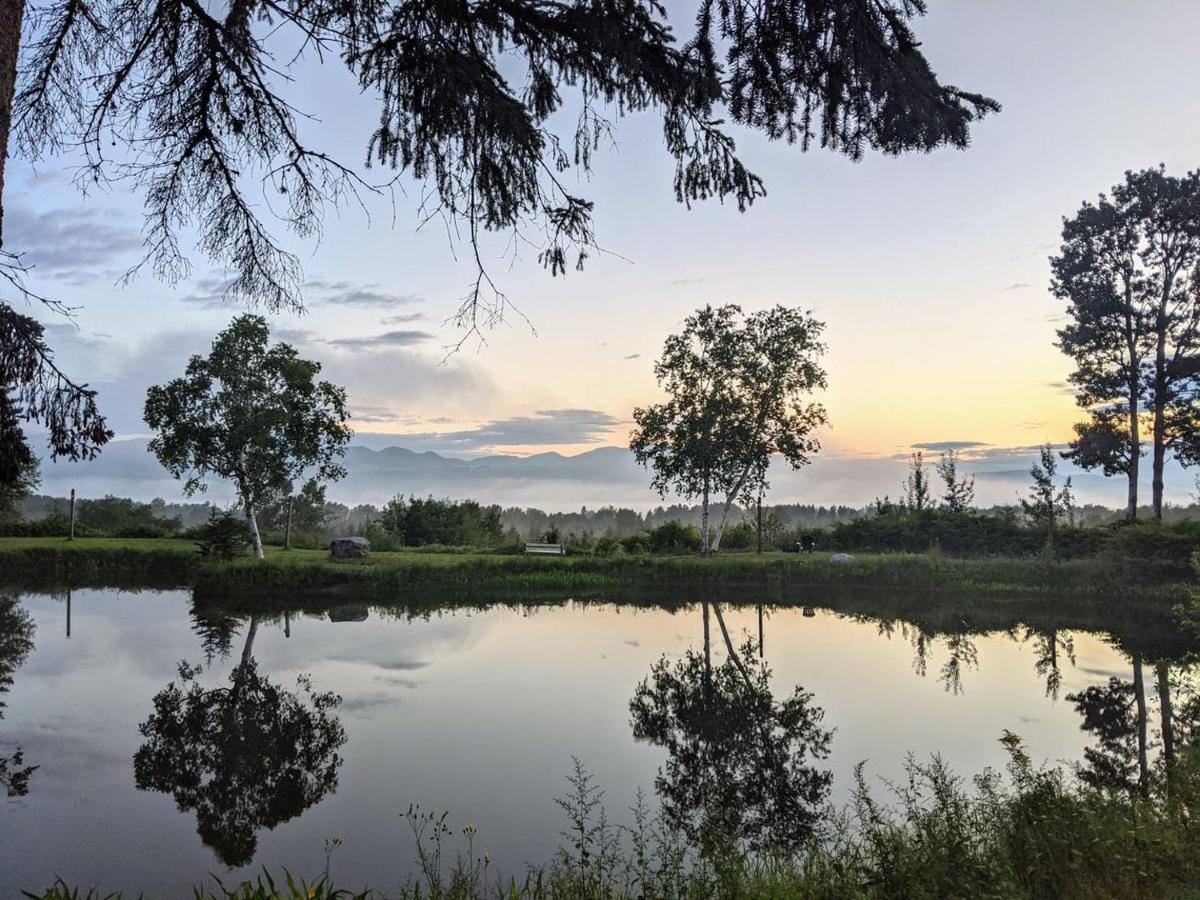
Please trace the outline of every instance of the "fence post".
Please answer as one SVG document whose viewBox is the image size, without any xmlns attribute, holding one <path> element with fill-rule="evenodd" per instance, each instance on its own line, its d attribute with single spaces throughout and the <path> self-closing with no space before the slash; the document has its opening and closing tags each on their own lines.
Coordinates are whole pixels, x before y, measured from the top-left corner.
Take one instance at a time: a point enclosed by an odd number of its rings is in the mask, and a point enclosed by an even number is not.
<svg viewBox="0 0 1200 900">
<path fill-rule="evenodd" d="M 73 487 L 70 492 L 69 530 L 68 540 L 74 541 L 75 531 L 75 510 L 76 492 Z"/>
</svg>

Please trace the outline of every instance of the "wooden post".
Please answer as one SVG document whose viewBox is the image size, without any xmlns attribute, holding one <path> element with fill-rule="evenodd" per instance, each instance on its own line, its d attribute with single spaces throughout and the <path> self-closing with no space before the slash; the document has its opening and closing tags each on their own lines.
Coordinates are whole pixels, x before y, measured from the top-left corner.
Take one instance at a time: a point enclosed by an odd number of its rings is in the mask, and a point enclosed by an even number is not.
<svg viewBox="0 0 1200 900">
<path fill-rule="evenodd" d="M 757 604 L 758 626 L 759 648 L 760 659 L 764 657 L 764 645 L 763 622 L 763 606 L 761 601 Z"/>
<path fill-rule="evenodd" d="M 290 540 L 292 517 L 293 497 L 289 496 L 288 500 L 285 523 L 285 535 L 284 550 L 290 550 Z"/>
<path fill-rule="evenodd" d="M 75 510 L 76 492 L 73 487 L 70 492 L 69 528 L 68 540 L 73 541 L 75 532 Z"/>
<path fill-rule="evenodd" d="M 762 517 L 762 495 L 760 491 L 757 502 L 757 553 L 760 554 L 763 552 L 762 539 L 762 530 L 763 526 Z"/>
<path fill-rule="evenodd" d="M 68 587 L 66 597 L 66 637 L 68 640 L 71 636 L 71 615 L 72 593 L 70 588 Z"/>
</svg>

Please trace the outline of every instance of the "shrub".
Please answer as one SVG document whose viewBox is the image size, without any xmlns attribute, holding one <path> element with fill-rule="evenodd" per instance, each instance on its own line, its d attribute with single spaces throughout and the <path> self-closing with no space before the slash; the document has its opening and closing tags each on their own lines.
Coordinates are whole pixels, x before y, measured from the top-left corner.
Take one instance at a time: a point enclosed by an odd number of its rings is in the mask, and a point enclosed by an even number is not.
<svg viewBox="0 0 1200 900">
<path fill-rule="evenodd" d="M 648 555 L 651 550 L 649 536 L 645 533 L 637 533 L 620 539 L 619 543 L 626 553 L 633 555 Z"/>
<path fill-rule="evenodd" d="M 250 537 L 247 525 L 241 518 L 228 511 L 219 513 L 214 508 L 210 513 L 209 520 L 200 530 L 200 534 L 196 542 L 200 553 L 204 556 L 216 559 L 227 560 L 245 554 L 250 545 Z"/>
<path fill-rule="evenodd" d="M 670 521 L 647 531 L 647 539 L 650 552 L 664 554 L 698 552 L 701 547 L 701 535 L 698 529 L 690 526 L 686 526 L 677 521 Z"/>
<path fill-rule="evenodd" d="M 751 524 L 744 522 L 726 528 L 722 536 L 720 550 L 749 550 L 757 545 L 757 531 Z"/>
</svg>

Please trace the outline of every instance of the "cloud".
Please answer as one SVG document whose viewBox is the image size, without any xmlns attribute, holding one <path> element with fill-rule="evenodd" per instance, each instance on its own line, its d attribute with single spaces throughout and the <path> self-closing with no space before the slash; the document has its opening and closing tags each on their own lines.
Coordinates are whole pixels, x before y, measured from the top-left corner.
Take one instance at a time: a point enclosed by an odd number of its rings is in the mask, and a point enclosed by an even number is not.
<svg viewBox="0 0 1200 900">
<path fill-rule="evenodd" d="M 393 330 L 381 334 L 368 336 L 331 339 L 324 342 L 330 345 L 345 349 L 367 350 L 385 348 L 408 347 L 432 339 L 433 335 L 427 332 L 418 330 Z"/>
<path fill-rule="evenodd" d="M 640 353 L 634 353 L 625 356 L 624 359 L 627 360 L 633 360 L 640 359 L 642 354 Z"/>
<path fill-rule="evenodd" d="M 422 313 L 411 313 L 407 314 L 399 314 L 385 317 L 380 320 L 380 324 L 387 325 L 404 324 L 426 319 L 426 315 Z"/>
<path fill-rule="evenodd" d="M 225 309 L 231 307 L 224 299 L 225 291 L 233 280 L 214 274 L 210 274 L 195 279 L 191 282 L 192 290 L 178 299 L 182 302 L 205 309 Z"/>
<path fill-rule="evenodd" d="M 403 306 L 423 302 L 423 298 L 409 294 L 401 294 L 385 290 L 378 284 L 355 284 L 344 281 L 328 281 L 320 279 L 307 281 L 304 289 L 314 295 L 314 302 L 327 305 L 374 307 L 382 308 Z"/>
<path fill-rule="evenodd" d="M 433 449 L 454 452 L 479 451 L 499 447 L 550 445 L 568 445 L 598 443 L 608 440 L 612 431 L 622 421 L 611 415 L 597 410 L 577 409 L 539 410 L 531 416 L 521 416 L 491 421 L 474 429 L 445 432 L 408 433 L 395 435 L 396 443 L 412 449 Z"/>
<path fill-rule="evenodd" d="M 986 442 L 967 440 L 934 441 L 915 443 L 911 445 L 912 449 L 917 449 L 935 451 L 962 450 L 988 447 L 992 446 Z"/>
<path fill-rule="evenodd" d="M 1003 289 L 1007 291 L 1028 289 L 1034 286 L 1030 283 L 1026 282 L 1012 282 Z"/>
<path fill-rule="evenodd" d="M 84 285 L 100 280 L 116 281 L 134 260 L 131 255 L 144 249 L 144 239 L 138 231 L 125 225 L 110 211 L 84 205 L 76 207 L 35 212 L 20 204 L 12 204 L 5 209 L 5 249 L 21 254 L 22 261 L 37 275 L 45 275 L 72 285 Z"/>
</svg>

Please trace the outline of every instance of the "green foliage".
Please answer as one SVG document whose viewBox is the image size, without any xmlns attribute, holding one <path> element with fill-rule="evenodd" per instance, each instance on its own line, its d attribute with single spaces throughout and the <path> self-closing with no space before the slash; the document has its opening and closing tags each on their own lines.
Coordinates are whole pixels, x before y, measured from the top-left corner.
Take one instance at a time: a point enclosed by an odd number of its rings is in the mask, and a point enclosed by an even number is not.
<svg viewBox="0 0 1200 900">
<path fill-rule="evenodd" d="M 910 455 L 909 473 L 904 481 L 904 507 L 919 513 L 932 505 L 929 475 L 925 468 L 923 451 L 917 450 Z"/>
<path fill-rule="evenodd" d="M 432 545 L 487 548 L 500 544 L 504 539 L 499 506 L 484 507 L 474 500 L 454 501 L 398 496 L 387 504 L 382 512 L 380 522 L 383 529 L 395 536 L 400 546 L 418 547 Z"/>
<path fill-rule="evenodd" d="M 756 527 L 748 522 L 742 522 L 726 528 L 722 538 L 721 547 L 726 550 L 748 550 L 756 547 L 757 537 Z M 770 540 L 764 534 L 764 547 L 771 547 Z M 764 528 L 764 533 L 768 529 Z"/>
<path fill-rule="evenodd" d="M 1021 499 L 1022 510 L 1034 529 L 1042 533 L 1046 547 L 1051 548 L 1055 542 L 1056 531 L 1065 524 L 1072 524 L 1074 501 L 1071 491 L 1071 478 L 1067 477 L 1061 488 L 1055 483 L 1057 471 L 1057 459 L 1050 444 L 1040 447 L 1040 458 L 1029 470 L 1033 481 L 1028 499 Z"/>
<path fill-rule="evenodd" d="M 209 521 L 198 530 L 196 545 L 201 555 L 221 560 L 229 560 L 245 555 L 250 545 L 250 536 L 244 519 L 229 511 L 219 512 L 214 508 L 210 513 Z"/>
<path fill-rule="evenodd" d="M 293 482 L 306 473 L 320 481 L 334 480 L 346 474 L 338 461 L 350 437 L 345 389 L 315 379 L 322 367 L 316 362 L 303 359 L 286 343 L 269 344 L 269 331 L 265 318 L 243 314 L 216 336 L 209 357 L 192 356 L 182 377 L 147 391 L 144 419 L 156 433 L 149 446 L 162 465 L 183 482 L 188 495 L 205 488 L 208 477 L 231 479 L 257 538 L 256 517 L 262 505 L 281 493 L 290 493 Z"/>
<path fill-rule="evenodd" d="M 975 476 L 963 476 L 958 467 L 959 458 L 956 450 L 952 448 L 942 454 L 936 466 L 936 471 L 944 486 L 942 501 L 942 507 L 952 513 L 967 513 L 973 510 L 975 498 Z"/>
<path fill-rule="evenodd" d="M 169 537 L 179 532 L 181 525 L 178 519 L 158 516 L 158 508 L 163 504 L 146 504 L 110 495 L 100 499 L 79 500 L 76 507 L 77 529 L 81 524 L 90 534 L 137 538 Z"/>
<path fill-rule="evenodd" d="M 677 522 L 667 522 L 655 528 L 648 530 L 646 534 L 646 543 L 651 553 L 662 554 L 696 553 L 701 549 L 701 533 L 693 527 L 685 526 Z"/>
<path fill-rule="evenodd" d="M 766 486 L 766 472 L 772 456 L 779 456 L 798 469 L 820 446 L 812 432 L 827 420 L 823 406 L 806 400 L 808 394 L 826 385 L 825 373 L 818 363 L 825 349 L 820 339 L 824 326 L 804 312 L 780 306 L 743 316 L 740 306 L 729 304 L 716 308 L 707 305 L 686 319 L 682 333 L 668 337 L 654 371 L 667 398 L 663 403 L 633 410 L 636 427 L 629 443 L 638 463 L 652 470 L 652 486 L 664 496 L 670 492 L 688 498 L 699 497 L 706 512 L 712 495 L 724 496 L 723 515 L 710 542 L 716 547 L 733 503 L 760 495 Z"/>
</svg>

